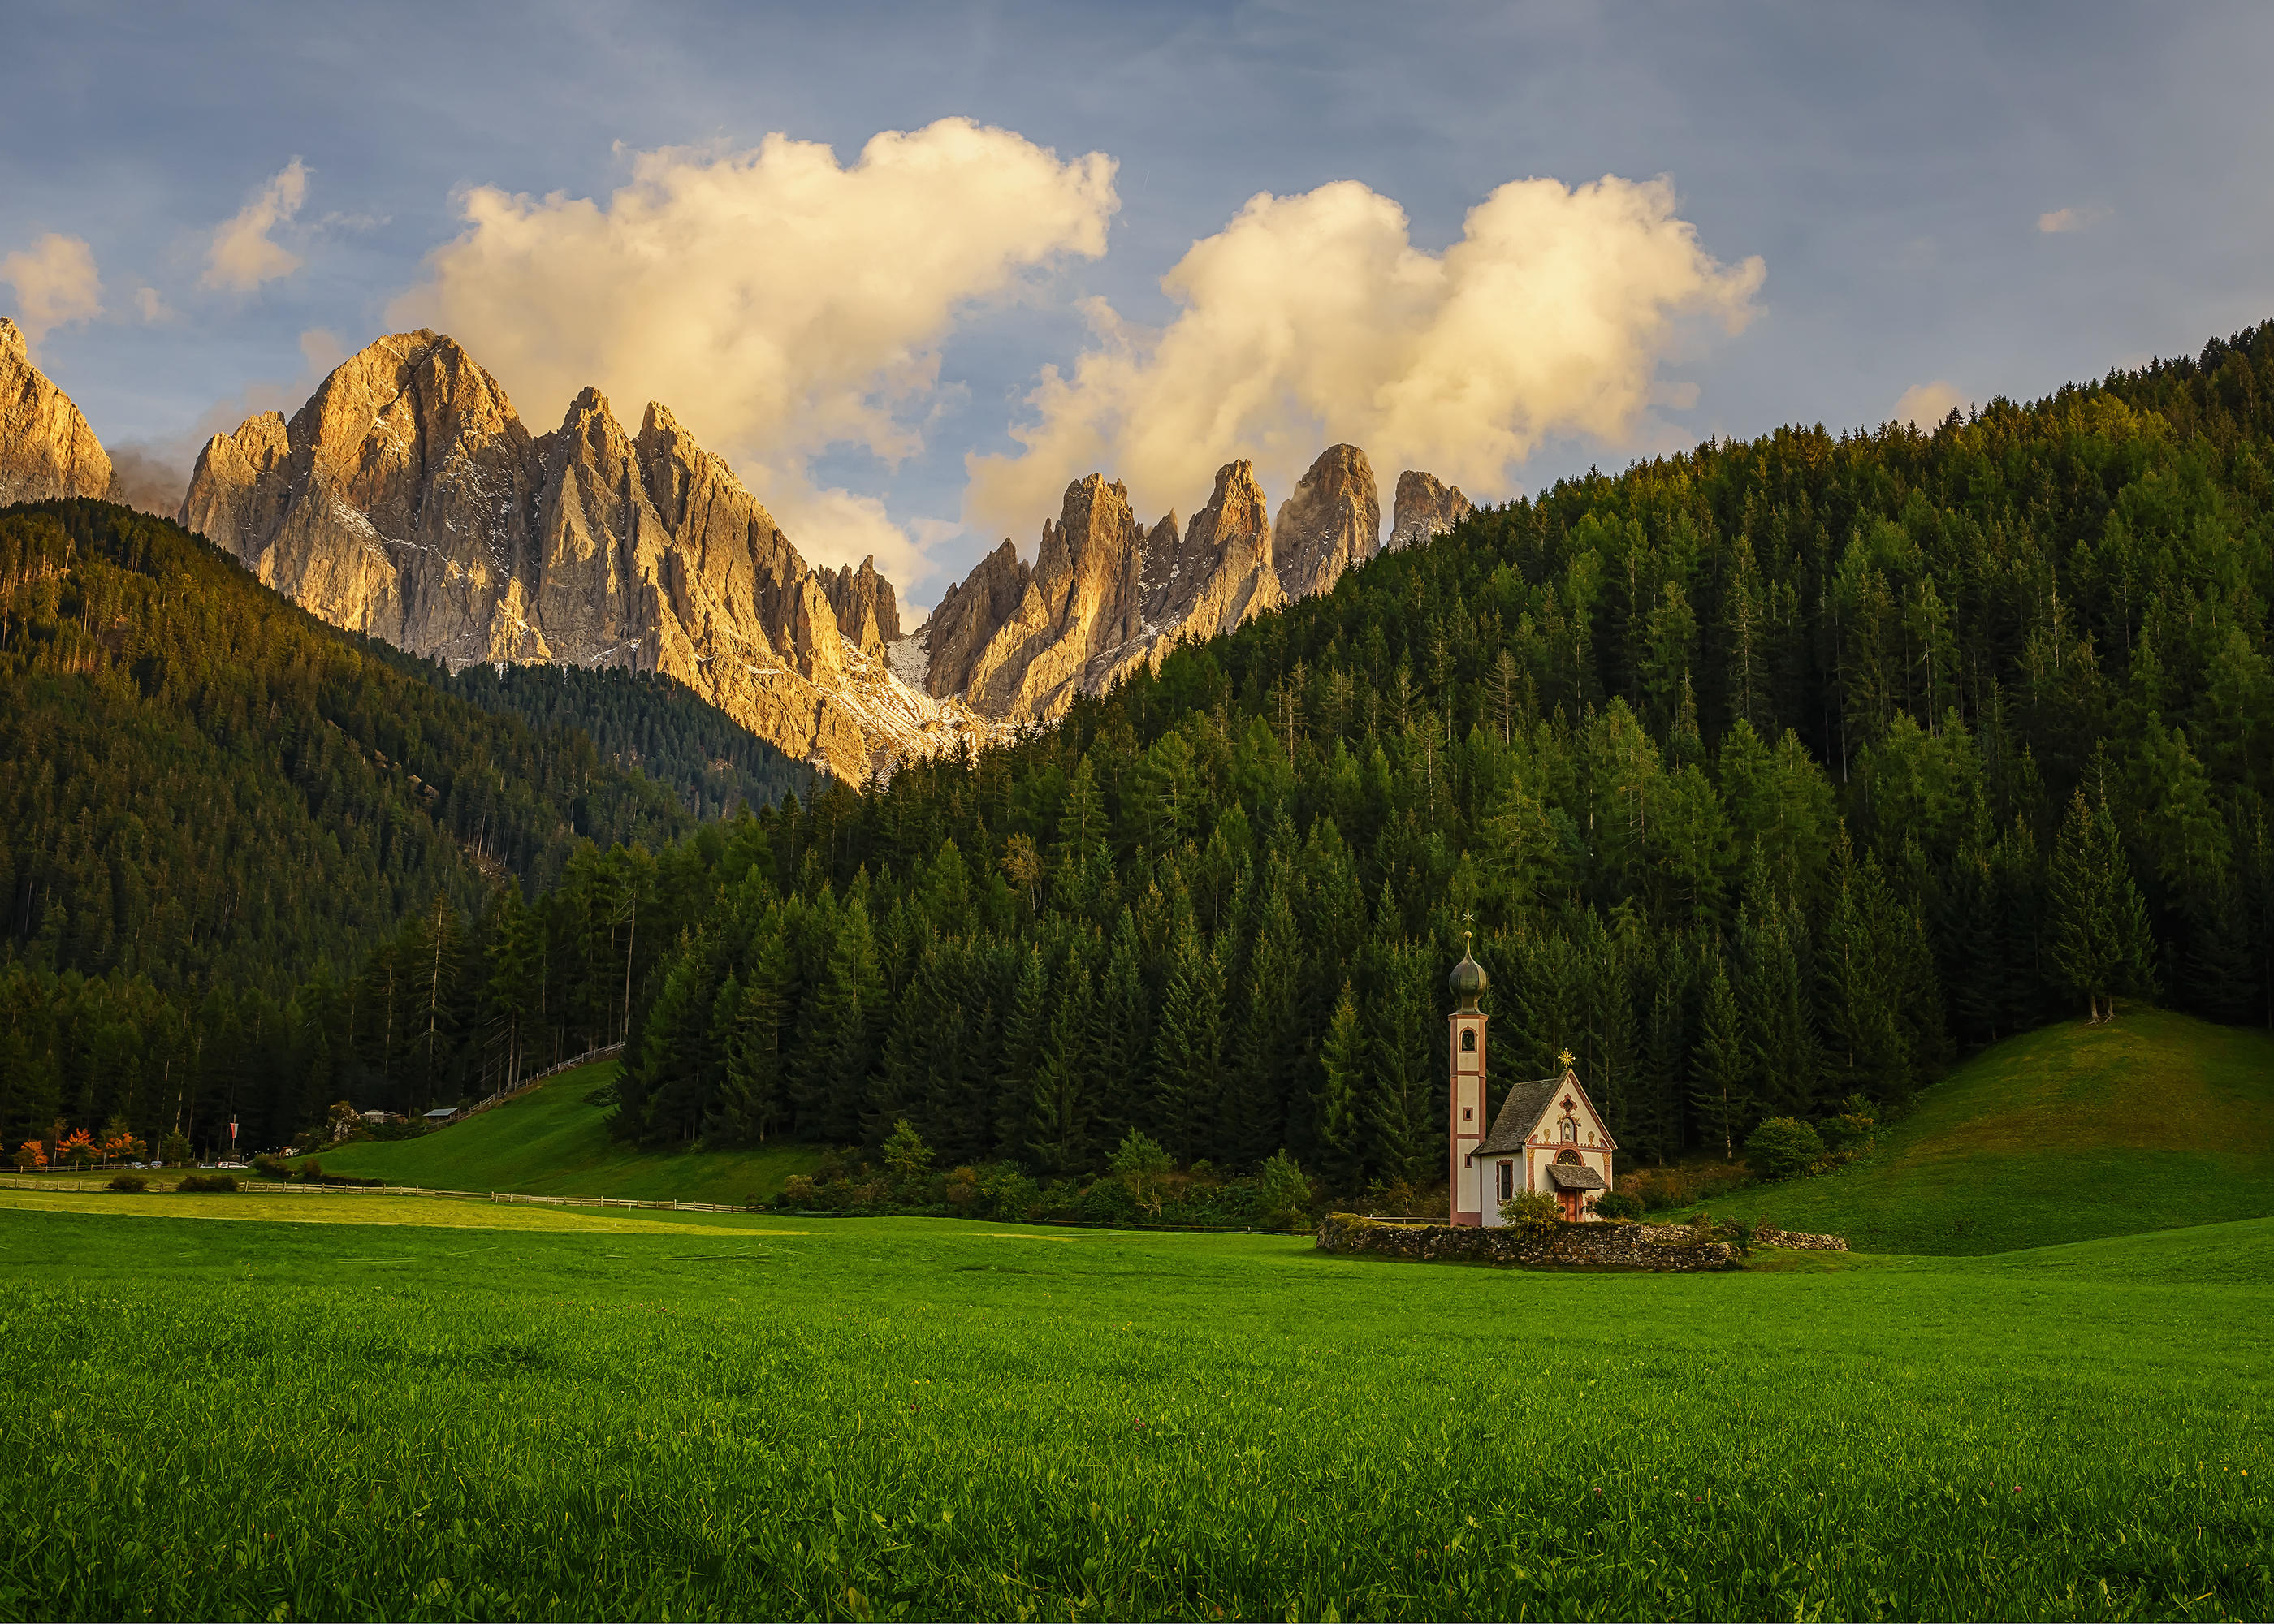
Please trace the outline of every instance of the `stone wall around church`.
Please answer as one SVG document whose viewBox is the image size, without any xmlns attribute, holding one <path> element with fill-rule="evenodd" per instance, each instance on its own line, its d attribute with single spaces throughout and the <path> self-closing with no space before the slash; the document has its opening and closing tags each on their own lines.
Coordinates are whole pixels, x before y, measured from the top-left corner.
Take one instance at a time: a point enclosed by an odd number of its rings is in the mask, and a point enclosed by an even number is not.
<svg viewBox="0 0 2274 1624">
<path fill-rule="evenodd" d="M 1350 1214 L 1329 1214 L 1319 1225 L 1316 1249 L 1334 1253 L 1367 1253 L 1419 1261 L 1463 1261 L 1531 1267 L 1617 1267 L 1663 1272 L 1691 1272 L 1738 1267 L 1737 1250 L 1728 1242 L 1703 1240 L 1688 1226 L 1600 1222 L 1556 1224 L 1543 1236 L 1510 1229 L 1387 1222 Z M 1752 1233 L 1753 1244 L 1783 1249 L 1848 1252 L 1846 1237 L 1761 1227 Z"/>
</svg>

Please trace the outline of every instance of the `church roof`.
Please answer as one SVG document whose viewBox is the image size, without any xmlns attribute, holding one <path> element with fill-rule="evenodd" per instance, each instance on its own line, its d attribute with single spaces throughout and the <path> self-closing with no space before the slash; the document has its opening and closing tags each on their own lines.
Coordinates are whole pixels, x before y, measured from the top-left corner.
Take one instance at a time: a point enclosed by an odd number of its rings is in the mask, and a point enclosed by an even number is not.
<svg viewBox="0 0 2274 1624">
<path fill-rule="evenodd" d="M 1591 1168 L 1562 1164 L 1551 1164 L 1547 1169 L 1552 1181 L 1562 1190 L 1598 1190 L 1605 1187 L 1601 1175 Z"/>
<path fill-rule="evenodd" d="M 1555 1076 L 1516 1084 L 1510 1087 L 1486 1139 L 1469 1154 L 1475 1155 L 1512 1153 L 1523 1147 L 1529 1134 L 1565 1081 L 1562 1073 Z"/>
</svg>

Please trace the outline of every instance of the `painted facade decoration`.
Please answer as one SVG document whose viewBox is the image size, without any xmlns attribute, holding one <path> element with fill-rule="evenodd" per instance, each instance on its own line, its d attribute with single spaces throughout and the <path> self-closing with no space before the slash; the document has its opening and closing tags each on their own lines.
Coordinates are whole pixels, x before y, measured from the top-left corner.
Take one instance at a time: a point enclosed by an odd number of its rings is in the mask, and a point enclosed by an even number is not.
<svg viewBox="0 0 2274 1624">
<path fill-rule="evenodd" d="M 1450 1017 L 1450 1222 L 1460 1227 L 1500 1227 L 1500 1203 L 1518 1192 L 1544 1192 L 1555 1197 L 1569 1222 L 1593 1222 L 1595 1200 L 1613 1187 L 1615 1143 L 1603 1118 L 1579 1082 L 1568 1050 L 1557 1075 L 1513 1085 L 1495 1116 L 1487 1116 L 1487 1024 L 1478 1002 L 1489 983 L 1485 972 L 1466 953 L 1449 979 L 1456 1006 Z"/>
</svg>

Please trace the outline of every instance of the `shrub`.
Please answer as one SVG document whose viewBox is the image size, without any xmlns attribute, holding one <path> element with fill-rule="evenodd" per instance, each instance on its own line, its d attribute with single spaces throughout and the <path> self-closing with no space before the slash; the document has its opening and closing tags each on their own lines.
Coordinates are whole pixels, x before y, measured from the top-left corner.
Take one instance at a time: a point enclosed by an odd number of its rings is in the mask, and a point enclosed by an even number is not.
<svg viewBox="0 0 2274 1624">
<path fill-rule="evenodd" d="M 586 1091 L 583 1097 L 584 1103 L 592 1106 L 613 1108 L 621 1102 L 617 1077 L 613 1077 Z"/>
<path fill-rule="evenodd" d="M 1787 1116 L 1767 1118 L 1756 1127 L 1744 1144 L 1748 1164 L 1760 1176 L 1773 1179 L 1788 1178 L 1803 1172 L 1826 1154 L 1823 1140 L 1813 1127 L 1799 1119 Z"/>
<path fill-rule="evenodd" d="M 232 1175 L 222 1173 L 207 1174 L 192 1173 L 183 1177 L 177 1187 L 179 1193 L 235 1193 L 239 1190 L 238 1180 Z"/>
<path fill-rule="evenodd" d="M 906 1118 L 900 1119 L 882 1148 L 886 1171 L 895 1185 L 904 1190 L 926 1179 L 934 1152 L 925 1144 L 918 1132 Z"/>
<path fill-rule="evenodd" d="M 1613 1190 L 1604 1193 L 1594 1201 L 1594 1210 L 1599 1218 L 1612 1220 L 1639 1220 L 1646 1210 L 1641 1199 L 1627 1192 Z"/>
<path fill-rule="evenodd" d="M 1129 1221 L 1141 1215 L 1136 1202 L 1126 1185 L 1117 1179 L 1100 1179 L 1083 1191 L 1075 1205 L 1075 1215 L 1084 1222 L 1097 1223 L 1117 1223 Z"/>
<path fill-rule="evenodd" d="M 803 1207 L 813 1201 L 817 1193 L 817 1187 L 813 1177 L 801 1173 L 787 1178 L 775 1201 L 777 1207 L 794 1209 Z"/>
<path fill-rule="evenodd" d="M 129 1172 L 122 1172 L 112 1178 L 107 1186 L 109 1191 L 123 1193 L 142 1193 L 147 1190 L 147 1181 L 141 1176 Z"/>
<path fill-rule="evenodd" d="M 1293 1228 L 1306 1224 L 1313 1197 L 1309 1182 L 1295 1160 L 1284 1147 L 1262 1165 L 1259 1194 L 1261 1203 L 1270 1222 Z"/>
<path fill-rule="evenodd" d="M 1544 1236 L 1553 1229 L 1560 1216 L 1560 1209 L 1554 1197 L 1543 1192 L 1520 1192 L 1500 1204 L 1499 1211 L 1503 1223 L 1525 1234 L 1535 1237 Z"/>
<path fill-rule="evenodd" d="M 1174 1170 L 1174 1162 L 1165 1149 L 1148 1136 L 1133 1128 L 1114 1152 L 1110 1163 L 1111 1173 L 1123 1183 L 1139 1209 L 1158 1216 L 1169 1177 Z"/>
<path fill-rule="evenodd" d="M 254 1171 L 266 1177 L 282 1181 L 289 1180 L 293 1175 L 294 1170 L 290 1163 L 273 1154 L 262 1153 L 253 1158 L 252 1165 Z"/>
<path fill-rule="evenodd" d="M 312 1157 L 300 1164 L 297 1172 L 293 1176 L 293 1181 L 306 1184 L 322 1184 L 325 1180 L 320 1160 Z"/>
</svg>

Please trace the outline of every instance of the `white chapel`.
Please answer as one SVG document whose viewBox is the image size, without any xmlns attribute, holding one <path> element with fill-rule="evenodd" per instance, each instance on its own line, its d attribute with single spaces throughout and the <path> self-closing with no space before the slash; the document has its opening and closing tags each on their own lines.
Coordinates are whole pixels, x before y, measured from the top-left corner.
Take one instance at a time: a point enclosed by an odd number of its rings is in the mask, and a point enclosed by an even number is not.
<svg viewBox="0 0 2274 1624">
<path fill-rule="evenodd" d="M 1513 1085 L 1495 1116 L 1488 1116 L 1487 1015 L 1477 1007 L 1489 978 L 1466 953 L 1449 979 L 1457 1006 L 1450 1017 L 1450 1147 L 1451 1223 L 1461 1226 L 1499 1227 L 1501 1203 L 1521 1192 L 1545 1192 L 1555 1197 L 1568 1222 L 1594 1221 L 1596 1199 L 1613 1187 L 1614 1138 L 1577 1079 L 1570 1052 L 1563 1053 L 1560 1074 Z"/>
</svg>

